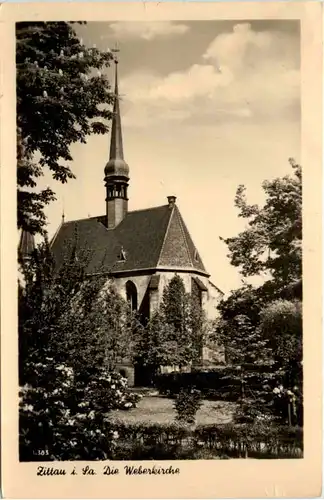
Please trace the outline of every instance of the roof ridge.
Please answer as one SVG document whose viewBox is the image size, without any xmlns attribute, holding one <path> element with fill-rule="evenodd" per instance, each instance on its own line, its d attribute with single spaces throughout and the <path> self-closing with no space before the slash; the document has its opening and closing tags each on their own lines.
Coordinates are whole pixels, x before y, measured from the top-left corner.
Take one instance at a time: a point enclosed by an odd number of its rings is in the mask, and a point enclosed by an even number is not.
<svg viewBox="0 0 324 500">
<path fill-rule="evenodd" d="M 168 207 L 168 205 L 164 204 L 166 205 L 162 205 L 151 207 L 140 209 L 139 209 L 128 211 L 128 214 L 131 213 L 143 211 L 147 211 L 156 209 L 164 207 Z"/>
<path fill-rule="evenodd" d="M 66 221 L 61 225 L 65 225 L 70 224 L 77 222 L 89 220 L 92 220 L 102 218 L 106 216 L 104 215 L 98 215 L 100 216 L 85 217 L 77 219 Z"/>
<path fill-rule="evenodd" d="M 103 215 L 99 215 L 90 217 L 85 217 L 77 219 L 66 221 L 63 224 L 70 224 L 76 222 L 84 221 L 87 220 L 100 219 L 104 217 L 105 217 L 104 213 Z M 128 211 L 126 215 L 131 213 L 143 211 L 147 211 L 169 206 L 165 204 L 166 205 L 162 205 L 151 207 L 133 210 Z M 61 225 L 58 227 L 61 227 L 62 226 L 62 222 Z"/>
<path fill-rule="evenodd" d="M 191 262 L 192 267 L 195 267 L 191 257 L 190 251 L 187 240 L 187 237 L 185 233 L 183 225 L 184 225 L 184 220 L 183 222 L 182 217 L 180 211 L 178 207 L 174 207 L 177 209 L 177 212 L 181 229 L 182 234 L 184 238 L 187 251 L 189 257 L 189 261 Z M 189 233 L 188 229 L 186 228 L 188 233 Z"/>
<path fill-rule="evenodd" d="M 175 207 L 174 205 L 171 211 L 170 210 L 170 215 L 166 230 L 165 231 L 162 244 L 160 250 L 159 255 L 157 261 L 157 266 L 159 265 L 160 261 L 163 251 L 168 233 L 173 215 Z"/>
<path fill-rule="evenodd" d="M 186 231 L 188 236 L 191 241 L 192 244 L 195 251 L 198 255 L 200 260 L 200 265 L 206 270 L 201 256 L 197 249 L 189 230 L 179 210 L 178 211 L 179 215 L 183 229 Z M 193 267 L 196 267 L 194 262 L 192 260 L 190 255 L 190 259 L 192 263 Z M 186 236 L 186 242 L 188 246 L 187 238 Z"/>
</svg>

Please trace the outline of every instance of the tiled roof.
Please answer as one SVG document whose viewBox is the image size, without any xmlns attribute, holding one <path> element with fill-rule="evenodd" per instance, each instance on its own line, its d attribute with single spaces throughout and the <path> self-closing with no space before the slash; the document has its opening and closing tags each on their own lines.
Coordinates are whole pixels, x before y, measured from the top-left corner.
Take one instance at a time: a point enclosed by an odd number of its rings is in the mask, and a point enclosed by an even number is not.
<svg viewBox="0 0 324 500">
<path fill-rule="evenodd" d="M 86 263 L 86 272 L 90 274 L 111 272 L 134 271 L 144 269 L 155 269 L 159 267 L 172 268 L 191 268 L 208 275 L 199 256 L 194 261 L 195 248 L 191 238 L 177 207 L 171 209 L 166 205 L 147 209 L 128 212 L 123 221 L 115 229 L 107 229 L 105 225 L 105 216 L 101 216 L 63 223 L 57 232 L 51 244 L 53 254 L 58 268 L 62 265 L 64 258 L 68 257 L 72 250 L 76 252 L 76 257 Z M 177 251 L 187 252 L 188 258 L 184 264 L 173 260 L 169 251 L 161 263 L 160 261 L 163 247 L 171 237 L 177 244 Z M 122 248 L 126 260 L 119 260 Z M 177 222 L 173 224 L 173 230 L 169 232 L 173 219 Z"/>
</svg>

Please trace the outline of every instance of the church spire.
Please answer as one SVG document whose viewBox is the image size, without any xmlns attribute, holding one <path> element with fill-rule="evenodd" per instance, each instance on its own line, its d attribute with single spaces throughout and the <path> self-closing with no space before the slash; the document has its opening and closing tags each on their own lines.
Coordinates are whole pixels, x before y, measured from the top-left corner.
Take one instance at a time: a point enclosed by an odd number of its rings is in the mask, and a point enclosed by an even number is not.
<svg viewBox="0 0 324 500">
<path fill-rule="evenodd" d="M 129 178 L 129 168 L 124 158 L 121 119 L 119 101 L 118 78 L 118 60 L 115 56 L 115 91 L 111 134 L 110 151 L 109 160 L 105 168 L 106 204 L 106 213 L 107 227 L 111 229 L 117 226 L 123 219 L 127 213 L 128 205 L 127 191 Z M 112 51 L 118 52 L 117 48 Z"/>
<path fill-rule="evenodd" d="M 118 79 L 118 60 L 119 59 L 115 58 L 115 89 L 114 93 L 115 95 L 113 111 L 113 116 L 111 133 L 110 154 L 109 159 L 112 160 L 118 159 L 122 160 L 124 159 L 123 148 L 122 132 L 120 110 L 119 102 Z"/>
</svg>

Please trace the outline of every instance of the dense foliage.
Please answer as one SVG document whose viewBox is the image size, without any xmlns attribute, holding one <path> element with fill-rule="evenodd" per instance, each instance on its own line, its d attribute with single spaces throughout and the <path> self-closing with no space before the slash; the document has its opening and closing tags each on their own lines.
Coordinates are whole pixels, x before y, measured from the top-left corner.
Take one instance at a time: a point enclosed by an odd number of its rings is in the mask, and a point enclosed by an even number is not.
<svg viewBox="0 0 324 500">
<path fill-rule="evenodd" d="M 193 387 L 189 387 L 185 389 L 183 387 L 179 393 L 174 403 L 174 407 L 177 415 L 175 419 L 182 423 L 193 424 L 195 423 L 196 414 L 200 407 L 202 403 L 201 393 Z"/>
<path fill-rule="evenodd" d="M 77 459 L 89 452 L 89 458 L 103 459 L 107 456 L 102 453 L 101 440 L 107 441 L 112 437 L 104 431 L 104 416 L 112 409 L 126 410 L 135 406 L 139 398 L 128 391 L 126 379 L 113 372 L 117 362 L 132 354 L 132 330 L 137 324 L 127 305 L 111 286 L 105 289 L 101 280 L 87 280 L 83 269 L 74 255 L 56 272 L 47 242 L 36 249 L 30 261 L 22 266 L 24 285 L 19 287 L 19 376 L 21 389 L 20 422 L 20 451 L 22 460 L 30 460 L 34 454 L 42 453 L 53 459 L 62 459 L 69 456 L 72 448 Z M 97 449 L 92 447 L 94 436 L 99 440 Z"/>
<path fill-rule="evenodd" d="M 44 361 L 45 357 L 54 357 L 58 363 L 65 363 L 72 367 L 77 377 L 83 378 L 92 375 L 102 364 L 113 370 L 118 362 L 126 358 L 132 358 L 135 341 L 133 341 L 134 333 L 140 327 L 136 317 L 131 311 L 128 305 L 116 291 L 113 286 L 102 279 L 88 279 L 85 275 L 86 258 L 76 259 L 72 248 L 71 257 L 56 271 L 47 241 L 37 248 L 32 259 L 24 267 L 24 288 L 20 287 L 19 300 L 19 342 L 20 380 L 21 384 L 29 383 L 28 362 L 31 360 Z"/>
<path fill-rule="evenodd" d="M 127 389 L 127 380 L 120 375 L 109 371 L 103 367 L 99 368 L 96 374 L 83 380 L 77 379 L 72 368 L 64 364 L 57 365 L 54 358 L 47 358 L 44 363 L 40 362 L 32 363 L 28 368 L 29 373 L 33 372 L 37 384 L 22 386 L 20 394 L 21 398 L 19 412 L 20 444 L 20 459 L 24 461 L 37 460 L 42 458 L 46 460 L 67 460 L 72 458 L 78 461 L 86 456 L 88 460 L 108 458 L 108 454 L 114 445 L 116 434 L 105 427 L 105 416 L 111 409 L 128 410 L 137 404 L 139 396 L 131 393 Z"/>
<path fill-rule="evenodd" d="M 203 311 L 195 296 L 191 294 L 186 293 L 184 283 L 182 279 L 179 275 L 175 275 L 165 287 L 163 291 L 163 295 L 161 304 L 159 308 L 149 321 L 138 344 L 138 353 L 141 361 L 145 366 L 150 366 L 155 376 L 159 371 L 161 366 L 174 366 L 180 369 L 199 363 L 201 356 L 201 351 L 206 331 L 206 322 Z"/>
<path fill-rule="evenodd" d="M 85 143 L 89 134 L 104 134 L 108 130 L 107 121 L 111 119 L 112 114 L 109 108 L 113 98 L 108 79 L 103 71 L 112 61 L 111 51 L 102 52 L 96 48 L 87 48 L 77 36 L 72 23 L 62 22 L 25 22 L 16 24 L 17 112 L 17 171 L 18 193 L 18 227 L 28 230 L 33 233 L 43 232 L 46 221 L 43 207 L 55 198 L 54 192 L 49 188 L 37 191 L 37 180 L 43 175 L 45 169 L 49 169 L 54 179 L 63 183 L 74 177 L 68 163 L 72 160 L 71 145 L 77 142 Z"/>
<path fill-rule="evenodd" d="M 253 276 L 262 273 L 268 276 L 278 284 L 287 285 L 301 277 L 302 263 L 302 184 L 301 167 L 292 160 L 289 161 L 293 170 L 292 175 L 264 182 L 263 187 L 266 197 L 266 201 L 263 207 L 248 204 L 246 200 L 245 187 L 241 185 L 236 192 L 235 205 L 239 210 L 239 217 L 246 219 L 248 227 L 237 236 L 224 240 L 230 251 L 230 257 L 232 265 L 239 267 L 243 276 Z"/>
<path fill-rule="evenodd" d="M 220 317 L 215 324 L 215 336 L 225 347 L 227 360 L 236 366 L 231 377 L 236 373 L 241 380 L 241 417 L 254 418 L 269 411 L 281 416 L 285 422 L 302 422 L 302 310 L 301 306 L 302 258 L 302 186 L 301 167 L 291 160 L 292 175 L 264 182 L 263 187 L 266 197 L 264 207 L 247 204 L 244 185 L 238 188 L 234 204 L 239 210 L 239 216 L 246 220 L 247 226 L 238 236 L 222 240 L 227 244 L 232 265 L 237 266 L 244 277 L 263 275 L 265 280 L 262 285 L 256 286 L 246 283 L 240 288 L 234 291 L 219 304 Z M 252 391 L 250 381 L 258 375 L 260 391 Z M 251 410 L 252 404 L 255 411 L 252 417 Z"/>
</svg>

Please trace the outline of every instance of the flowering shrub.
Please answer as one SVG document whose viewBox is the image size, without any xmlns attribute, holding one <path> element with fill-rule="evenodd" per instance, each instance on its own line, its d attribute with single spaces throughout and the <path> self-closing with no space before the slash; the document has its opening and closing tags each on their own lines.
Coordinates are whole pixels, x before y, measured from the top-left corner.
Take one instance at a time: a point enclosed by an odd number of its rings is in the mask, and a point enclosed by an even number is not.
<svg viewBox="0 0 324 500">
<path fill-rule="evenodd" d="M 202 403 L 200 391 L 193 388 L 187 390 L 181 389 L 174 403 L 174 407 L 177 413 L 176 420 L 184 423 L 193 424 L 195 423 L 196 414 Z"/>
<path fill-rule="evenodd" d="M 34 363 L 35 385 L 27 385 L 21 388 L 20 395 L 20 460 L 38 460 L 43 459 L 67 460 L 70 456 L 74 459 L 106 459 L 118 436 L 116 431 L 112 431 L 105 420 L 105 414 L 114 408 L 122 410 L 134 407 L 138 400 L 138 396 L 130 393 L 127 387 L 127 380 L 119 374 L 109 372 L 104 368 L 89 380 L 78 379 L 71 368 L 63 364 L 55 365 L 53 358 L 46 358 L 45 363 Z"/>
<path fill-rule="evenodd" d="M 284 422 L 288 420 L 290 424 L 295 423 L 302 424 L 303 418 L 302 414 L 303 412 L 303 400 L 302 393 L 299 387 L 295 386 L 291 389 L 287 389 L 283 385 L 279 385 L 273 389 L 273 404 L 274 410 Z"/>
</svg>

